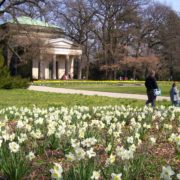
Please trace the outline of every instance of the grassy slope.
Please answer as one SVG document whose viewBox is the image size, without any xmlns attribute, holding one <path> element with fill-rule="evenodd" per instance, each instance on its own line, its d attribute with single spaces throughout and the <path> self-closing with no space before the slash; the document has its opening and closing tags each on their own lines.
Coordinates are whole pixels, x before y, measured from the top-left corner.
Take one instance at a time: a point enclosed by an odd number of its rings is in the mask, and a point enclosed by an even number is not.
<svg viewBox="0 0 180 180">
<path fill-rule="evenodd" d="M 105 105 L 115 105 L 130 104 L 135 106 L 136 105 L 143 105 L 144 101 L 133 100 L 119 99 L 104 97 L 91 96 L 77 95 L 71 95 L 51 93 L 38 92 L 19 89 L 17 90 L 0 90 L 0 108 L 10 106 L 30 106 L 37 105 L 38 107 L 59 106 L 69 106 L 78 105 L 91 106 L 100 105 L 98 106 Z"/>
<path fill-rule="evenodd" d="M 112 83 L 91 83 L 81 82 L 83 83 L 71 82 L 65 81 L 62 83 L 45 83 L 46 86 L 56 87 L 67 88 L 77 89 L 84 90 L 89 90 L 107 92 L 125 93 L 140 94 L 146 94 L 146 90 L 144 86 L 144 83 L 138 83 L 142 85 L 140 86 L 131 86 L 127 84 L 122 82 Z M 172 82 L 158 82 L 158 84 L 162 91 L 162 96 L 169 96 L 169 92 L 171 87 Z M 177 86 L 179 90 L 180 89 L 180 85 L 179 82 Z M 123 86 L 123 84 L 125 85 L 127 86 Z M 133 85 L 133 82 L 132 83 Z"/>
<path fill-rule="evenodd" d="M 95 106 L 114 105 L 122 105 L 122 104 L 126 105 L 139 106 L 143 106 L 145 102 L 145 101 L 136 100 L 120 99 L 104 97 L 93 96 L 75 95 L 50 93 L 30 91 L 26 90 L 19 89 L 17 90 L 0 90 L 0 108 L 6 107 L 9 106 L 18 106 L 16 107 L 25 106 L 32 107 L 33 105 L 37 105 L 38 107 L 59 106 L 72 106 L 76 105 L 87 106 Z M 169 102 L 158 102 L 157 105 L 163 104 L 164 105 L 169 105 Z"/>
</svg>

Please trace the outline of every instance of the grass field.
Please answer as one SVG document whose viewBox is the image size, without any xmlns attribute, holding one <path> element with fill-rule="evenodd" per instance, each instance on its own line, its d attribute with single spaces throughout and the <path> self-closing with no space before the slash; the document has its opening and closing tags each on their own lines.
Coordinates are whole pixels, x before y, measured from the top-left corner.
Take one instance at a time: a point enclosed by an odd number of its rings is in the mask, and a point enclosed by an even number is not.
<svg viewBox="0 0 180 180">
<path fill-rule="evenodd" d="M 70 106 L 79 105 L 84 106 L 84 105 L 88 106 L 99 105 L 99 106 L 104 105 L 113 105 L 130 104 L 135 106 L 136 105 L 143 105 L 145 101 L 117 99 L 104 97 L 91 96 L 75 95 L 71 95 L 51 93 L 38 92 L 25 90 L 19 89 L 16 90 L 0 90 L 0 107 L 15 106 L 19 107 L 21 106 L 25 106 L 29 107 L 35 105 L 39 107 L 58 106 Z"/>
<path fill-rule="evenodd" d="M 92 96 L 76 95 L 49 93 L 31 91 L 20 89 L 16 89 L 18 90 L 0 90 L 0 108 L 6 107 L 9 106 L 18 106 L 16 107 L 24 106 L 31 107 L 35 105 L 39 107 L 58 106 L 72 106 L 76 105 L 85 106 L 94 106 L 113 105 L 123 105 L 121 104 L 127 105 L 138 106 L 142 106 L 146 103 L 144 102 L 146 101 L 138 100 L 120 99 L 104 97 Z M 157 102 L 157 105 L 161 105 L 161 104 L 165 105 L 169 105 L 171 103 L 166 101 L 165 101 L 163 102 Z"/>
<path fill-rule="evenodd" d="M 33 83 L 36 85 L 43 85 L 53 87 L 66 88 L 84 90 L 89 90 L 107 92 L 124 93 L 137 94 L 146 94 L 146 89 L 144 86 L 144 82 L 142 81 L 131 81 L 127 82 L 121 81 L 97 81 L 50 81 L 38 81 Z M 172 82 L 158 82 L 158 85 L 159 87 L 162 91 L 162 96 L 169 96 L 169 92 L 172 84 Z M 177 83 L 177 86 L 179 90 L 180 88 L 180 83 Z"/>
</svg>

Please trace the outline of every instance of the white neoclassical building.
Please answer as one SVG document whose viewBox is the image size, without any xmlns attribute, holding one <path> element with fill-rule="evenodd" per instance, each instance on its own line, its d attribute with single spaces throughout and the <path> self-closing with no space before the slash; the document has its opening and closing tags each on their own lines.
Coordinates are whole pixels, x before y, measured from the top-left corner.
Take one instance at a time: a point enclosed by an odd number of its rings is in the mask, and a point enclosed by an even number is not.
<svg viewBox="0 0 180 180">
<path fill-rule="evenodd" d="M 82 54 L 82 50 L 80 46 L 65 38 L 64 32 L 58 27 L 53 25 L 48 24 L 42 21 L 33 19 L 29 17 L 20 17 L 15 21 L 10 21 L 1 25 L 0 26 L 0 35 L 3 34 L 8 43 L 5 43 L 4 49 L 5 61 L 10 70 L 12 75 L 20 75 L 24 77 L 30 77 L 33 79 L 61 79 L 64 77 L 74 78 L 74 61 L 80 59 Z M 24 52 L 29 52 L 29 56 L 25 58 L 28 59 L 26 64 L 21 62 L 19 57 L 26 53 Z"/>
<path fill-rule="evenodd" d="M 76 45 L 71 41 L 68 40 L 64 38 L 59 38 L 55 39 L 50 39 L 45 43 L 47 43 L 47 47 L 43 48 L 40 55 L 40 59 L 38 60 L 33 59 L 32 68 L 32 75 L 33 79 L 62 79 L 65 74 L 68 78 L 73 78 L 74 74 L 74 62 L 75 58 L 79 59 L 82 54 L 82 50 L 80 49 L 78 45 Z M 42 53 L 45 52 L 45 54 Z M 43 57 L 46 56 L 46 58 Z"/>
</svg>

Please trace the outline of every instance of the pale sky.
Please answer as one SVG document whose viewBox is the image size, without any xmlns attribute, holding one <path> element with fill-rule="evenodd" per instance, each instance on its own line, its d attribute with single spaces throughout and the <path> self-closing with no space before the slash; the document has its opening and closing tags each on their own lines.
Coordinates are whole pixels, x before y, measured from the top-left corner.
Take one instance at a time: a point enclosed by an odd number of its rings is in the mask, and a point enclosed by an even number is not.
<svg viewBox="0 0 180 180">
<path fill-rule="evenodd" d="M 158 1 L 165 4 L 170 6 L 175 10 L 179 12 L 180 12 L 180 0 L 156 0 Z"/>
</svg>

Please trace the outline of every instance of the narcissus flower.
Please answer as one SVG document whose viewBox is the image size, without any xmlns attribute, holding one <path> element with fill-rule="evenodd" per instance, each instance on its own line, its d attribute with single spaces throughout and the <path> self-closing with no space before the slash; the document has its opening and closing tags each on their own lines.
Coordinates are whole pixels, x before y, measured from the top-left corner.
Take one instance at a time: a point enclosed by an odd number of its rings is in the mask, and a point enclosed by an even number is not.
<svg viewBox="0 0 180 180">
<path fill-rule="evenodd" d="M 33 152 L 32 151 L 28 153 L 30 154 L 27 155 L 27 157 L 30 161 L 35 158 L 35 156 Z"/>
<path fill-rule="evenodd" d="M 92 174 L 91 179 L 93 179 L 98 180 L 100 177 L 100 171 L 93 171 L 93 176 Z"/>
<path fill-rule="evenodd" d="M 172 177 L 175 173 L 170 166 L 164 167 L 166 166 L 163 166 L 162 171 L 160 178 L 167 180 L 171 180 L 171 175 Z"/>
<path fill-rule="evenodd" d="M 117 174 L 113 173 L 111 174 L 112 180 L 122 180 L 121 175 L 122 177 L 122 173 Z"/>
<path fill-rule="evenodd" d="M 52 179 L 62 179 L 62 175 L 63 169 L 61 165 L 62 164 L 54 163 L 55 167 L 54 165 L 53 169 L 50 169 Z"/>
<path fill-rule="evenodd" d="M 18 144 L 15 142 L 11 142 L 10 144 L 9 142 L 9 147 L 10 151 L 14 153 L 18 152 L 20 147 L 19 144 Z"/>
</svg>

